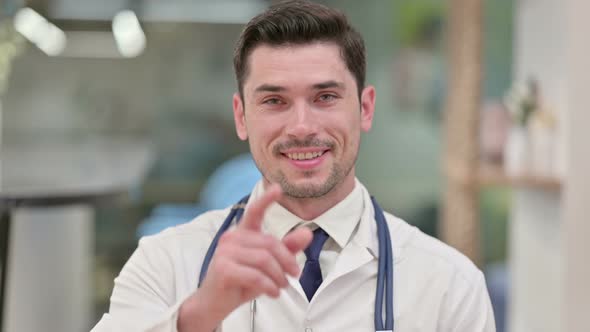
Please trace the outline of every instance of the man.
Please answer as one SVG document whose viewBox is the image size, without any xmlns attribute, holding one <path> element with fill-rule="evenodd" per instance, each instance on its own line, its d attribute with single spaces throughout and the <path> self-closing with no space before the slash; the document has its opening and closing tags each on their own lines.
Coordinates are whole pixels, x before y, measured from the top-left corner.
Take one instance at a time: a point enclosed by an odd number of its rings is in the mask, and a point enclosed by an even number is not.
<svg viewBox="0 0 590 332">
<path fill-rule="evenodd" d="M 238 41 L 234 57 L 234 64 L 239 90 L 233 97 L 234 120 L 239 138 L 249 142 L 251 153 L 264 178 L 253 190 L 240 223 L 222 235 L 200 288 L 197 283 L 207 251 L 230 209 L 209 212 L 186 224 L 143 239 L 115 282 L 109 313 L 104 315 L 94 331 L 334 331 L 376 331 L 374 315 L 379 253 L 375 222 L 376 210 L 365 187 L 355 177 L 355 163 L 359 149 L 361 132 L 371 130 L 375 104 L 375 88 L 365 85 L 365 51 L 362 39 L 341 13 L 317 4 L 301 1 L 292 1 L 275 5 L 249 22 Z M 395 331 L 494 331 L 494 321 L 482 273 L 461 254 L 390 214 L 385 214 L 393 249 L 394 283 L 393 287 Z"/>
</svg>

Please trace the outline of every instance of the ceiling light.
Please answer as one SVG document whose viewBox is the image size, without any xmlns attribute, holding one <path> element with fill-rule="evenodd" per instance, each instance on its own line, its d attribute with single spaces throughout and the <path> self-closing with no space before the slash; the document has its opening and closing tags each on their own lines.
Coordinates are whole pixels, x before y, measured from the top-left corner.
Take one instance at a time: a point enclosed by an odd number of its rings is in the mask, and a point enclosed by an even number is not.
<svg viewBox="0 0 590 332">
<path fill-rule="evenodd" d="M 135 57 L 142 53 L 146 45 L 146 37 L 142 29 L 136 14 L 130 10 L 123 10 L 116 14 L 113 20 L 112 26 L 113 32 L 117 46 L 121 54 L 126 57 Z"/>
</svg>

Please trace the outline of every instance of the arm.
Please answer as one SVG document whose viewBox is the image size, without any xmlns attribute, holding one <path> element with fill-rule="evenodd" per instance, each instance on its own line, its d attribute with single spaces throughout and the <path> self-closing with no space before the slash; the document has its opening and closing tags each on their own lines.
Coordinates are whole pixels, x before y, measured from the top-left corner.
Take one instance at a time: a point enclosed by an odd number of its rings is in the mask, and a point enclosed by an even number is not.
<svg viewBox="0 0 590 332">
<path fill-rule="evenodd" d="M 262 197 L 250 205 L 238 227 L 222 235 L 204 280 L 199 290 L 193 294 L 181 305 L 177 324 L 179 332 L 210 332 L 221 323 L 223 319 L 239 306 L 263 294 L 275 298 L 279 296 L 280 290 L 288 285 L 286 274 L 294 276 L 299 275 L 299 268 L 296 262 L 295 254 L 307 247 L 313 236 L 308 228 L 301 228 L 292 232 L 280 240 L 270 235 L 261 233 L 261 225 L 266 209 L 281 196 L 280 187 L 275 186 L 268 189 Z"/>
<path fill-rule="evenodd" d="M 455 278 L 454 284 L 452 288 L 453 294 L 448 294 L 447 298 L 441 319 L 442 328 L 438 330 L 443 331 L 472 332 L 495 332 L 496 330 L 493 312 L 484 277 L 480 271 L 477 271 L 477 278 L 470 283 L 466 280 L 457 276 Z"/>
<path fill-rule="evenodd" d="M 221 238 L 202 285 L 197 291 L 176 302 L 175 273 L 172 256 L 159 241 L 158 237 L 144 239 L 116 279 L 109 311 L 93 330 L 94 332 L 113 331 L 190 332 L 210 332 L 220 325 L 223 319 L 240 305 L 263 294 L 273 297 L 279 296 L 280 288 L 288 286 L 285 274 L 296 275 L 300 272 L 295 259 L 295 254 L 305 248 L 311 240 L 311 232 L 305 227 L 292 232 L 281 240 L 261 232 L 261 225 L 265 210 L 280 196 L 279 187 L 274 190 L 269 189 L 260 200 L 251 203 L 237 229 L 226 232 Z"/>
<path fill-rule="evenodd" d="M 178 308 L 182 304 L 172 302 L 176 300 L 174 268 L 170 253 L 166 249 L 159 236 L 145 237 L 140 240 L 138 247 L 129 259 L 114 282 L 113 292 L 111 296 L 109 312 L 104 315 L 92 331 L 96 332 L 109 331 L 175 331 L 175 324 Z"/>
</svg>

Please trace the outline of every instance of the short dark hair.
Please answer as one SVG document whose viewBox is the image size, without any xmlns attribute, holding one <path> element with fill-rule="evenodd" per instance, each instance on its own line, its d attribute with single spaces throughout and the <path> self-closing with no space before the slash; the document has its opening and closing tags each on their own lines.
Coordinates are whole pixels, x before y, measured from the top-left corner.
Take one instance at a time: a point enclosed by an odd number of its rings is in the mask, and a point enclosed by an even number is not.
<svg viewBox="0 0 590 332">
<path fill-rule="evenodd" d="M 245 27 L 238 40 L 234 52 L 234 68 L 240 95 L 243 100 L 243 86 L 248 74 L 248 57 L 256 47 L 263 44 L 273 46 L 298 45 L 316 42 L 333 42 L 340 47 L 342 57 L 348 69 L 353 75 L 357 85 L 359 96 L 365 84 L 366 62 L 366 53 L 363 38 L 349 23 L 345 15 L 339 11 L 310 1 L 294 0 L 281 2 L 272 6 L 267 10 L 253 18 Z"/>
</svg>

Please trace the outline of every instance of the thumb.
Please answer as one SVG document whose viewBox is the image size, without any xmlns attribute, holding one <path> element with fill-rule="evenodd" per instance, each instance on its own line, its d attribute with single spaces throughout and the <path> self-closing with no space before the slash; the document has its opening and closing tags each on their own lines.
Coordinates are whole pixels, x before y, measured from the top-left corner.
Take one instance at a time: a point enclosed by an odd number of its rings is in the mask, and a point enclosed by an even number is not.
<svg viewBox="0 0 590 332">
<path fill-rule="evenodd" d="M 282 240 L 283 244 L 288 248 L 291 253 L 296 254 L 301 251 L 308 247 L 313 237 L 313 234 L 309 228 L 305 227 L 301 227 L 291 232 L 285 236 Z"/>
</svg>

